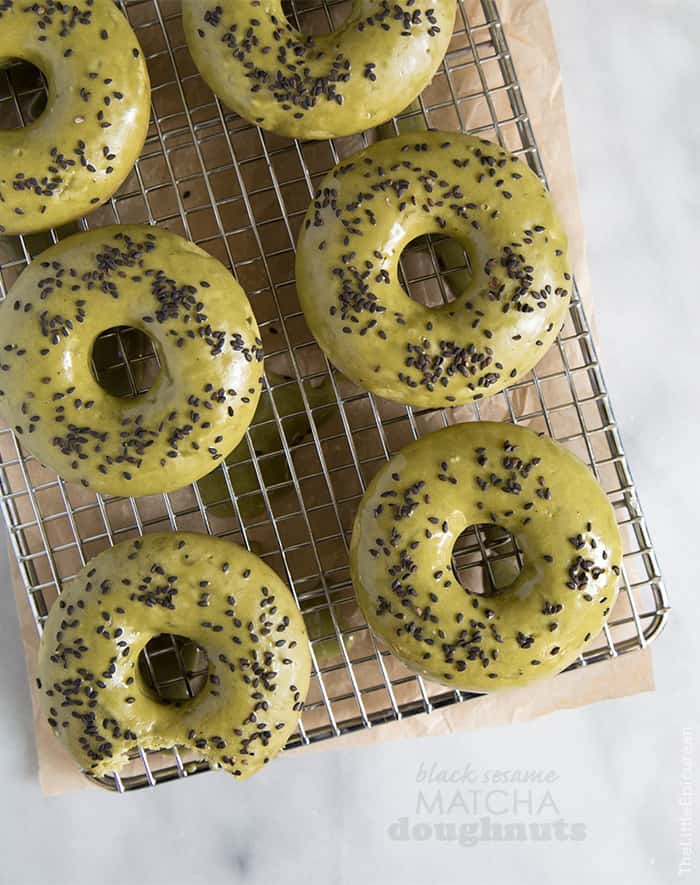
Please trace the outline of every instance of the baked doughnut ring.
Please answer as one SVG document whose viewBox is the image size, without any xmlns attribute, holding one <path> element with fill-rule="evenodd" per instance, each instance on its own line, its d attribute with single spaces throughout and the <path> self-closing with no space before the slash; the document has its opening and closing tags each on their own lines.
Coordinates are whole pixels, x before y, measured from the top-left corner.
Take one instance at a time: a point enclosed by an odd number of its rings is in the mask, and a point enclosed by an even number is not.
<svg viewBox="0 0 700 885">
<path fill-rule="evenodd" d="M 310 656 L 304 622 L 286 585 L 257 556 L 225 540 L 188 533 L 162 533 L 124 542 L 94 557 L 64 591 L 51 608 L 40 643 L 38 684 L 41 710 L 51 728 L 85 771 L 97 776 L 122 770 L 137 744 L 154 751 L 179 746 L 196 750 L 211 763 L 242 779 L 251 776 L 282 749 L 300 715 L 310 678 Z M 204 649 L 209 657 L 207 686 L 187 702 L 168 703 L 158 699 L 141 675 L 137 659 L 148 641 L 164 632 L 188 637 Z"/>
<path fill-rule="evenodd" d="M 0 61 L 20 58 L 37 66 L 47 78 L 48 104 L 37 120 L 22 129 L 0 131 L 0 234 L 24 234 L 59 226 L 82 216 L 110 198 L 129 174 L 144 144 L 149 124 L 150 88 L 148 73 L 137 39 L 126 19 L 111 0 L 76 0 L 75 6 L 52 0 L 30 3 L 19 0 L 0 1 Z"/>
<path fill-rule="evenodd" d="M 174 490 L 204 476 L 239 443 L 252 419 L 260 396 L 263 371 L 262 343 L 248 299 L 225 267 L 198 247 L 168 231 L 139 225 L 106 227 L 73 236 L 46 250 L 25 269 L 0 307 L 0 414 L 42 462 L 66 479 L 78 481 L 106 494 L 144 495 Z M 122 326 L 135 328 L 151 336 L 160 361 L 161 371 L 150 391 L 133 398 L 114 397 L 101 387 L 91 371 L 91 353 L 96 338 L 107 329 Z"/>
<path fill-rule="evenodd" d="M 556 337 L 568 309 L 571 276 L 566 256 L 566 238 L 547 191 L 529 167 L 496 145 L 466 135 L 436 131 L 410 133 L 378 142 L 339 164 L 325 177 L 307 214 L 298 242 L 296 265 L 297 292 L 309 327 L 330 360 L 352 381 L 385 398 L 418 407 L 448 407 L 496 393 L 532 369 Z M 456 239 L 469 255 L 472 273 L 468 287 L 449 304 L 429 308 L 408 298 L 399 280 L 398 263 L 403 249 L 416 237 L 435 232 Z"/>
<path fill-rule="evenodd" d="M 610 503 L 586 466 L 563 446 L 521 427 L 503 423 L 470 422 L 441 429 L 407 446 L 382 467 L 365 493 L 355 520 L 351 546 L 351 573 L 358 601 L 370 627 L 410 669 L 453 688 L 479 692 L 522 685 L 558 673 L 574 661 L 592 637 L 600 632 L 616 599 L 622 545 Z M 522 571 L 507 588 L 480 595 L 464 589 L 452 570 L 451 557 L 456 540 L 467 527 L 484 523 L 500 525 L 514 536 L 522 553 Z"/>
<path fill-rule="evenodd" d="M 407 0 L 403 5 L 385 0 L 354 0 L 350 16 L 331 34 L 304 36 L 288 20 L 278 0 L 261 5 L 259 0 L 187 0 L 183 5 L 183 20 L 186 39 L 195 64 L 214 93 L 243 118 L 270 131 L 293 138 L 318 139 L 350 135 L 385 122 L 409 104 L 428 85 L 445 54 L 452 35 L 456 6 L 455 0 Z"/>
</svg>

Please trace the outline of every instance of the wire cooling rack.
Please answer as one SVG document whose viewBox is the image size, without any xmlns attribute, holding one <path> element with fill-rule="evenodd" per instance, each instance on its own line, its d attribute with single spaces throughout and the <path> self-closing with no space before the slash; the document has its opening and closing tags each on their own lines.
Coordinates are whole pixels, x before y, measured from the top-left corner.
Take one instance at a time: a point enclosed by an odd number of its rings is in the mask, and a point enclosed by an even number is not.
<svg viewBox="0 0 700 885">
<path fill-rule="evenodd" d="M 348 569 L 348 548 L 353 516 L 367 483 L 385 460 L 414 438 L 456 420 L 488 418 L 522 423 L 559 439 L 589 464 L 614 506 L 624 543 L 621 598 L 607 627 L 575 666 L 588 665 L 645 646 L 661 631 L 668 609 L 667 598 L 613 415 L 590 331 L 576 288 L 567 322 L 555 345 L 528 377 L 479 405 L 438 412 L 398 407 L 357 389 L 330 368 L 305 325 L 294 290 L 294 242 L 318 181 L 336 162 L 377 137 L 377 132 L 331 141 L 304 143 L 280 138 L 250 126 L 217 102 L 196 72 L 184 43 L 179 0 L 135 0 L 122 4 L 147 55 L 153 87 L 152 123 L 144 150 L 131 176 L 110 203 L 73 227 L 45 235 L 0 239 L 0 298 L 31 259 L 71 231 L 117 222 L 153 222 L 189 237 L 231 267 L 249 295 L 263 335 L 267 360 L 266 406 L 232 460 L 204 482 L 172 494 L 133 499 L 101 497 L 62 481 L 32 458 L 9 429 L 0 429 L 0 501 L 31 609 L 40 631 L 54 597 L 88 559 L 107 546 L 144 532 L 167 529 L 215 533 L 248 546 L 275 568 L 293 589 L 310 631 L 314 673 L 305 711 L 289 745 L 298 746 L 467 700 L 471 695 L 445 689 L 409 673 L 370 632 L 355 605 Z M 495 2 L 462 0 L 450 49 L 433 82 L 417 103 L 389 126 L 395 131 L 423 126 L 466 131 L 497 141 L 524 159 L 544 179 L 544 172 Z M 111 328 L 94 350 L 94 372 L 114 395 L 133 395 L 147 388 L 159 366 L 149 339 L 131 329 Z M 459 540 L 453 562 L 463 584 L 473 589 L 506 586 L 517 573 L 520 555 L 515 540 L 497 527 L 474 527 Z M 184 637 L 155 636 L 140 661 L 142 675 L 166 701 L 195 695 L 206 671 L 206 652 Z M 436 237 L 417 241 L 401 260 L 406 292 L 428 304 L 450 297 L 451 274 L 467 271 L 466 259 L 445 251 Z M 205 771 L 207 763 L 177 749 L 155 754 L 142 747 L 127 774 L 102 778 L 101 785 L 123 791 Z M 0 72 L 0 126 L 21 126 L 41 110 L 44 88 L 38 72 L 15 66 Z M 301 29 L 318 32 L 338 24 L 347 12 L 347 2 L 298 0 L 288 13 Z"/>
</svg>

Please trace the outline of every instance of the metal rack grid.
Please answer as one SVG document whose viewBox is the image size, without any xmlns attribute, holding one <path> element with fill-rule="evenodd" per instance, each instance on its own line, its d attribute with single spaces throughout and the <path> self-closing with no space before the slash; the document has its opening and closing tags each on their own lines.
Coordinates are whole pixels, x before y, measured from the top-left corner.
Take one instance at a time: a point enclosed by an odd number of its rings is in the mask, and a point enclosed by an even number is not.
<svg viewBox="0 0 700 885">
<path fill-rule="evenodd" d="M 35 622 L 41 631 L 50 603 L 86 560 L 105 547 L 143 532 L 167 528 L 215 533 L 248 546 L 275 568 L 293 589 L 310 629 L 314 672 L 306 708 L 289 745 L 298 746 L 463 701 L 472 696 L 425 681 L 406 670 L 370 632 L 354 604 L 347 559 L 352 518 L 367 483 L 382 463 L 410 440 L 453 421 L 489 418 L 525 423 L 560 440 L 588 463 L 612 502 L 625 544 L 620 600 L 608 625 L 575 666 L 583 666 L 643 647 L 659 634 L 668 612 L 668 602 L 609 401 L 589 327 L 576 288 L 567 321 L 555 345 L 529 376 L 481 404 L 440 412 L 399 407 L 354 388 L 328 365 L 304 324 L 294 290 L 293 265 L 295 237 L 317 183 L 340 158 L 369 143 L 376 133 L 326 142 L 298 143 L 257 130 L 226 110 L 201 81 L 187 53 L 181 28 L 179 0 L 128 0 L 122 3 L 148 58 L 153 88 L 153 115 L 148 140 L 132 174 L 111 202 L 74 227 L 42 236 L 0 239 L 0 299 L 29 260 L 73 230 L 120 222 L 153 222 L 189 237 L 230 266 L 249 295 L 263 335 L 267 358 L 270 414 L 255 421 L 235 466 L 221 467 L 212 487 L 194 486 L 169 495 L 124 499 L 98 496 L 68 484 L 40 465 L 8 429 L 0 429 L 0 501 Z M 394 121 L 395 132 L 405 123 L 466 131 L 495 140 L 520 156 L 545 180 L 544 172 L 495 1 L 461 0 L 451 47 L 433 82 L 414 109 Z M 206 654 L 182 636 L 154 639 L 142 661 L 142 675 L 164 699 L 193 696 Z M 514 539 L 491 529 L 473 529 L 461 538 L 453 559 L 464 585 L 502 585 L 512 579 L 519 555 Z M 133 395 L 147 385 L 147 368 L 155 358 L 145 338 L 114 328 L 105 334 L 98 372 Z M 177 749 L 155 754 L 141 748 L 130 772 L 101 779 L 103 786 L 123 791 L 207 770 L 207 763 Z M 450 272 L 433 237 L 405 254 L 402 264 L 406 291 L 427 303 L 449 296 Z M 41 81 L 16 68 L 0 72 L 0 120 L 6 126 L 24 125 L 42 91 Z M 301 29 L 327 29 L 343 19 L 348 5 L 337 0 L 297 0 L 288 13 Z"/>
</svg>

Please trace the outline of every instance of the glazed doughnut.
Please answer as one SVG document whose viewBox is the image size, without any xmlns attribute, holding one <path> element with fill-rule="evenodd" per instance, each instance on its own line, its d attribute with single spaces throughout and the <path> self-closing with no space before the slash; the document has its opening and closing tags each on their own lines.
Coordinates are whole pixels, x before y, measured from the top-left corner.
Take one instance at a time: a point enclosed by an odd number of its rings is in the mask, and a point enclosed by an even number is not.
<svg viewBox="0 0 700 885">
<path fill-rule="evenodd" d="M 121 770 L 138 743 L 151 751 L 179 746 L 196 750 L 211 763 L 244 780 L 281 751 L 300 715 L 310 679 L 310 656 L 304 622 L 285 583 L 255 555 L 227 541 L 190 533 L 162 533 L 124 542 L 101 553 L 86 565 L 52 606 L 40 641 L 38 682 L 41 711 L 56 734 L 85 771 L 98 776 Z M 208 658 L 208 681 L 200 693 L 184 703 L 170 704 L 158 699 L 140 674 L 137 658 L 150 639 L 161 634 L 183 635 L 204 649 Z"/>
<path fill-rule="evenodd" d="M 324 179 L 310 207 L 299 238 L 296 265 L 297 291 L 307 324 L 330 360 L 355 383 L 385 398 L 418 407 L 449 407 L 496 393 L 532 369 L 555 338 L 564 320 L 570 297 L 571 277 L 566 255 L 566 238 L 546 189 L 528 166 L 496 145 L 458 133 L 416 132 L 380 141 L 337 165 Z M 448 304 L 429 308 L 410 299 L 399 282 L 398 263 L 403 249 L 414 239 L 427 233 L 439 233 L 457 240 L 470 257 L 472 276 L 467 288 Z"/>
<path fill-rule="evenodd" d="M 251 421 L 260 396 L 263 371 L 262 341 L 247 297 L 224 266 L 195 245 L 171 233 L 146 226 L 112 226 L 74 235 L 45 251 L 25 269 L 0 307 L 0 415 L 39 459 L 65 479 L 79 481 L 100 492 L 118 495 L 145 495 L 177 489 L 205 475 L 239 443 Z M 101 387 L 91 371 L 91 352 L 100 333 L 120 325 L 135 328 L 151 336 L 160 361 L 161 371 L 150 391 L 133 398 L 114 397 Z"/>
<path fill-rule="evenodd" d="M 355 0 L 349 17 L 333 33 L 313 37 L 303 35 L 287 20 L 280 0 L 272 0 L 263 6 L 258 0 L 188 0 L 183 5 L 183 23 L 188 46 L 201 75 L 216 95 L 244 119 L 278 134 L 301 139 L 321 139 L 353 134 L 387 121 L 412 101 L 429 84 L 449 45 L 455 18 L 456 0 L 405 0 L 401 3 L 391 3 L 386 0 Z"/>
<path fill-rule="evenodd" d="M 621 558 L 621 542 L 611 505 L 587 467 L 563 446 L 523 428 L 504 423 L 470 422 L 441 429 L 407 446 L 380 469 L 364 495 L 355 521 L 351 546 L 351 573 L 358 601 L 370 627 L 410 669 L 453 688 L 478 692 L 523 685 L 558 673 L 572 663 L 603 626 L 615 602 Z M 481 524 L 498 525 L 513 535 L 522 553 L 523 570 L 507 588 L 480 595 L 464 588 L 452 570 L 451 557 L 456 540 L 467 527 Z"/>
<path fill-rule="evenodd" d="M 0 234 L 25 234 L 60 226 L 85 214 L 111 197 L 129 174 L 143 146 L 149 125 L 150 87 L 147 69 L 138 43 L 130 25 L 111 0 L 76 0 L 76 4 L 64 4 L 56 0 L 28 3 L 21 0 L 1 0 L 0 5 L 0 61 L 20 58 L 40 68 L 48 83 L 47 107 L 38 119 L 24 128 L 0 132 Z"/>
</svg>

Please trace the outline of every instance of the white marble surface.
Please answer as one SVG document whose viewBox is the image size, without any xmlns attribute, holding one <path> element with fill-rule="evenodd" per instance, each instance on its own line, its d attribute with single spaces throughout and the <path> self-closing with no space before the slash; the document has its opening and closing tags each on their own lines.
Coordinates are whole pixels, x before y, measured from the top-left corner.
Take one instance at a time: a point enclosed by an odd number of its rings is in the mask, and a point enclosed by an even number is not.
<svg viewBox="0 0 700 885">
<path fill-rule="evenodd" d="M 695 792 L 694 870 L 680 880 L 700 882 L 700 645 L 696 623 L 699 616 L 695 501 L 700 493 L 695 440 L 700 432 L 696 395 L 699 366 L 697 271 L 700 189 L 695 171 L 700 149 L 700 119 L 696 113 L 700 34 L 700 7 L 696 0 L 552 0 L 583 204 L 607 380 L 676 611 L 656 649 L 657 693 L 559 714 L 534 723 L 479 733 L 283 759 L 247 785 L 237 785 L 221 775 L 209 775 L 120 799 L 100 792 L 43 800 L 36 781 L 27 685 L 7 571 L 0 551 L 0 707 L 4 728 L 0 751 L 2 779 L 0 883 L 188 883 L 266 885 L 278 878 L 288 883 L 445 883 L 460 879 L 473 883 L 626 882 L 670 884 L 678 880 L 682 728 L 694 729 Z M 558 779 L 549 788 L 563 820 L 584 824 L 586 839 L 576 841 L 481 843 L 468 847 L 436 841 L 391 840 L 389 827 L 404 815 L 415 819 L 419 767 L 435 763 L 447 769 L 553 769 Z M 442 820 L 435 812 L 420 819 L 434 825 Z M 448 818 L 464 823 L 464 811 Z M 443 791 L 447 803 L 455 789 Z"/>
</svg>

